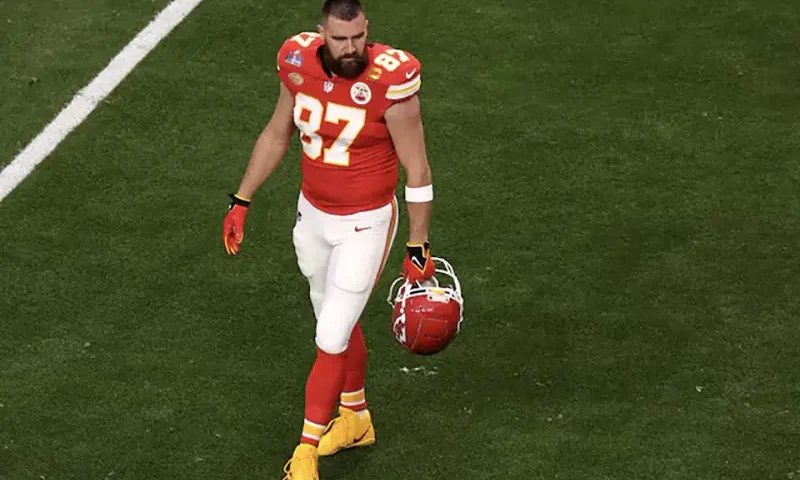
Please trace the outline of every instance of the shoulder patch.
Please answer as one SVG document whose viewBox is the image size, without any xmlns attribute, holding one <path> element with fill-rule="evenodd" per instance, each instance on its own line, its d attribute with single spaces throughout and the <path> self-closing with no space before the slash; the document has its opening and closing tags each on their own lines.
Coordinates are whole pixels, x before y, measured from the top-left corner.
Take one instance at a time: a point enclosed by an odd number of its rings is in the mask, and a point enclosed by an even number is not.
<svg viewBox="0 0 800 480">
<path fill-rule="evenodd" d="M 283 62 L 287 63 L 296 67 L 301 67 L 303 63 L 303 58 L 302 53 L 298 50 L 293 51 L 289 51 L 283 59 Z"/>
<path fill-rule="evenodd" d="M 301 32 L 287 39 L 283 44 L 279 50 L 277 58 L 277 70 L 281 71 L 281 65 L 290 65 L 297 68 L 302 67 L 304 59 L 304 53 L 313 45 L 321 41 L 319 33 L 313 32 Z"/>
</svg>

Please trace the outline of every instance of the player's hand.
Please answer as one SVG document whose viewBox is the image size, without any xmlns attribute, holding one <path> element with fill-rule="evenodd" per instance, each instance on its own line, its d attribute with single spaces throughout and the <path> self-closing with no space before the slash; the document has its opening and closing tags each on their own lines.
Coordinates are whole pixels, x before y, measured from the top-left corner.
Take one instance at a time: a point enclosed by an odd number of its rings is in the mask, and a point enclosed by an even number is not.
<svg viewBox="0 0 800 480">
<path fill-rule="evenodd" d="M 244 237 L 244 231 L 245 219 L 250 203 L 250 201 L 237 196 L 234 194 L 229 194 L 231 201 L 228 211 L 224 219 L 222 236 L 224 245 L 229 255 L 235 255 L 239 252 L 239 247 Z"/>
<path fill-rule="evenodd" d="M 430 245 L 428 241 L 422 244 L 409 243 L 407 245 L 407 255 L 404 260 L 403 265 L 403 277 L 408 281 L 412 283 L 421 282 L 431 277 L 435 274 L 435 266 L 431 256 Z"/>
</svg>

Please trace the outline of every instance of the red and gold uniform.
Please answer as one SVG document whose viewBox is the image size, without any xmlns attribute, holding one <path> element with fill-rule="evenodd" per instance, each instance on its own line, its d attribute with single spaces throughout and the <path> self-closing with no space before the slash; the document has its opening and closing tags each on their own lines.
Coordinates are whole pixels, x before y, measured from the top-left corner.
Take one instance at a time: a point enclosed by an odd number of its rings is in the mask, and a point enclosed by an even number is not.
<svg viewBox="0 0 800 480">
<path fill-rule="evenodd" d="M 304 32 L 285 40 L 277 55 L 278 76 L 294 97 L 293 120 L 299 131 L 302 149 L 302 184 L 297 206 L 297 221 L 293 229 L 293 240 L 300 270 L 309 282 L 311 299 L 317 321 L 316 342 L 320 349 L 335 355 L 347 348 L 349 336 L 356 324 L 386 261 L 397 231 L 399 213 L 395 191 L 398 180 L 398 159 L 384 117 L 388 108 L 417 94 L 421 87 L 420 62 L 410 53 L 377 43 L 367 44 L 368 65 L 358 78 L 348 79 L 331 74 L 324 66 L 321 53 L 324 42 L 318 33 Z"/>
<path fill-rule="evenodd" d="M 397 232 L 398 208 L 395 194 L 398 178 L 398 159 L 384 117 L 388 108 L 417 94 L 421 86 L 420 62 L 409 53 L 380 44 L 367 44 L 368 64 L 360 76 L 352 79 L 335 76 L 324 67 L 321 52 L 324 42 L 318 34 L 306 32 L 290 37 L 280 48 L 277 59 L 278 76 L 294 97 L 293 120 L 299 131 L 302 149 L 302 184 L 297 206 L 297 221 L 293 229 L 293 240 L 299 268 L 309 283 L 309 294 L 316 319 L 315 342 L 318 348 L 318 358 L 309 376 L 306 392 L 306 413 L 300 443 L 320 444 L 321 454 L 332 454 L 340 447 L 342 435 L 349 436 L 344 422 L 322 439 L 329 418 L 330 394 L 339 395 L 342 409 L 365 409 L 364 373 L 366 366 L 366 348 L 358 321 L 384 266 Z M 371 422 L 363 425 L 349 422 L 368 430 L 359 434 L 362 444 L 374 442 L 374 431 L 370 434 Z"/>
<path fill-rule="evenodd" d="M 326 213 L 344 215 L 377 208 L 392 203 L 398 177 L 398 160 L 383 116 L 387 108 L 396 102 L 406 100 L 417 93 L 421 85 L 421 64 L 412 54 L 380 44 L 368 44 L 369 65 L 358 78 L 350 79 L 328 75 L 323 67 L 319 51 L 324 42 L 317 33 L 303 32 L 290 38 L 280 48 L 277 59 L 279 77 L 295 98 L 294 121 L 300 132 L 302 149 L 302 193 L 313 206 Z"/>
<path fill-rule="evenodd" d="M 398 179 L 398 159 L 393 140 L 384 117 L 389 108 L 418 94 L 421 84 L 421 63 L 410 53 L 381 44 L 371 43 L 366 46 L 366 67 L 357 78 L 344 78 L 332 74 L 323 61 L 324 42 L 318 33 L 302 32 L 286 40 L 280 48 L 277 57 L 278 76 L 293 98 L 292 119 L 299 132 L 302 155 L 302 183 L 297 202 L 297 220 L 291 232 L 299 269 L 309 282 L 309 294 L 316 320 L 315 341 L 318 354 L 306 382 L 304 419 L 300 442 L 284 469 L 288 478 L 308 480 L 318 479 L 318 455 L 331 455 L 344 448 L 371 445 L 376 439 L 365 395 L 366 344 L 358 322 L 389 255 L 398 227 L 398 203 L 395 195 Z M 229 241 L 240 242 L 244 216 L 250 201 L 233 196 L 233 203 L 224 225 L 224 239 L 229 252 Z M 341 415 L 328 424 L 338 399 Z M 286 116 L 286 107 L 279 112 Z"/>
</svg>

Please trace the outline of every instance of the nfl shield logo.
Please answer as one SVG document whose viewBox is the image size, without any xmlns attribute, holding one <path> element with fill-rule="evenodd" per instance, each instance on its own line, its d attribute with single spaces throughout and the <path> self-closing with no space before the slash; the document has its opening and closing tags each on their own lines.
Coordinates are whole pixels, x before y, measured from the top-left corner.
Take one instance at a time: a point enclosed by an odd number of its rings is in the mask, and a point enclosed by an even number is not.
<svg viewBox="0 0 800 480">
<path fill-rule="evenodd" d="M 330 93 L 335 85 L 332 82 L 328 81 L 327 80 L 324 84 L 324 90 L 326 93 Z"/>
</svg>

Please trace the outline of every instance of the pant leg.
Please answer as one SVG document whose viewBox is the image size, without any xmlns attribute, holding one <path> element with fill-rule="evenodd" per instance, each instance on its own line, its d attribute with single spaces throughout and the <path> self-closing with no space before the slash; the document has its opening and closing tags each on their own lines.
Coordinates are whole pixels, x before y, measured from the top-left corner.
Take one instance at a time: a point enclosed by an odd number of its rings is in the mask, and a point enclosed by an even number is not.
<svg viewBox="0 0 800 480">
<path fill-rule="evenodd" d="M 351 332 L 362 313 L 386 261 L 396 236 L 398 220 L 398 208 L 396 198 L 390 204 L 375 210 L 330 219 L 326 234 L 328 242 L 334 245 L 329 259 L 325 285 L 325 291 L 317 323 L 316 342 L 320 349 L 329 353 L 340 353 L 346 350 Z"/>
<path fill-rule="evenodd" d="M 309 294 L 316 319 L 319 320 L 325 294 L 329 261 L 334 246 L 326 241 L 325 234 L 325 224 L 328 216 L 317 209 L 307 201 L 301 193 L 298 199 L 297 214 L 297 220 L 293 230 L 293 241 L 299 269 L 309 282 Z"/>
</svg>

